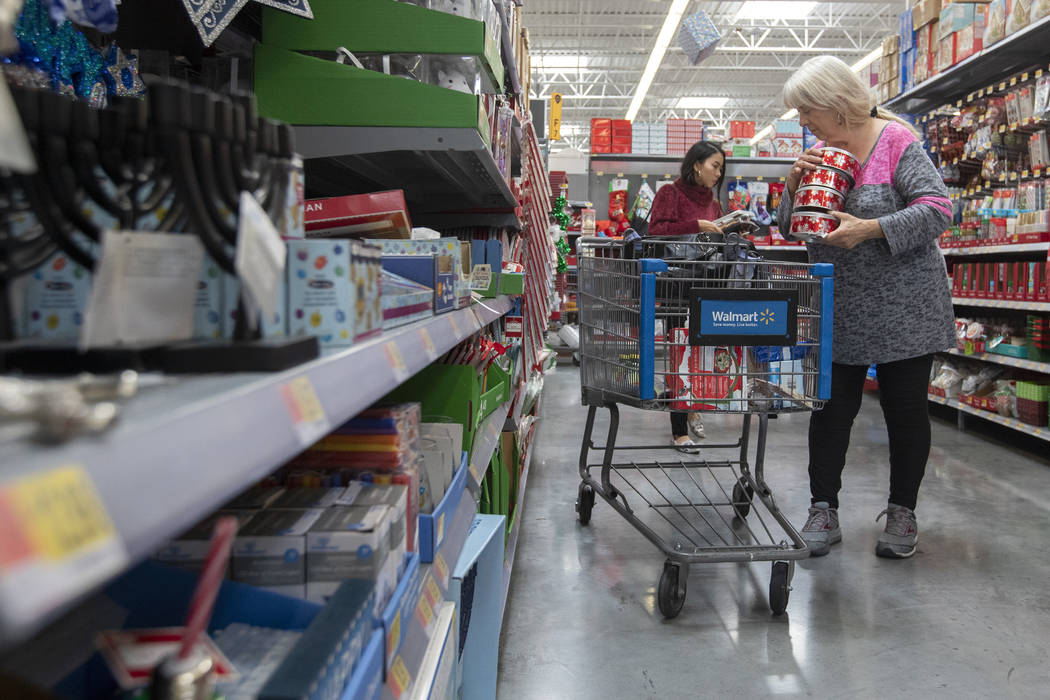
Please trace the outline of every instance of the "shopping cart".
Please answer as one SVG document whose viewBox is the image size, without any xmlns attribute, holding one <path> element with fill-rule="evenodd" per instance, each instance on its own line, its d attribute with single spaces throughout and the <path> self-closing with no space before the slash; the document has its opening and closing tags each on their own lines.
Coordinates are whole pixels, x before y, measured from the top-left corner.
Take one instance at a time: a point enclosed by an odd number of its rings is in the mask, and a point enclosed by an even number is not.
<svg viewBox="0 0 1050 700">
<path fill-rule="evenodd" d="M 581 479 L 576 507 L 580 524 L 588 524 L 597 493 L 667 556 L 656 593 L 659 609 L 666 618 L 676 617 L 684 603 L 690 563 L 773 561 L 768 600 L 775 615 L 786 609 L 795 560 L 809 556 L 806 543 L 779 510 L 764 475 L 768 422 L 771 415 L 819 409 L 830 393 L 833 282 L 831 265 L 770 262 L 758 258 L 750 244 L 731 234 L 723 241 L 684 243 L 646 240 L 638 251 L 644 257 L 633 259 L 615 243 L 598 238 L 580 239 L 579 286 L 582 404 L 589 406 L 579 465 Z M 617 445 L 620 404 L 643 409 L 735 413 L 743 416 L 740 438 L 735 442 L 702 446 L 704 456 L 661 458 L 672 445 Z M 608 410 L 609 426 L 604 446 L 592 441 L 598 407 Z M 752 416 L 759 418 L 754 461 L 749 463 Z M 601 453 L 601 463 L 588 462 L 591 450 Z"/>
</svg>

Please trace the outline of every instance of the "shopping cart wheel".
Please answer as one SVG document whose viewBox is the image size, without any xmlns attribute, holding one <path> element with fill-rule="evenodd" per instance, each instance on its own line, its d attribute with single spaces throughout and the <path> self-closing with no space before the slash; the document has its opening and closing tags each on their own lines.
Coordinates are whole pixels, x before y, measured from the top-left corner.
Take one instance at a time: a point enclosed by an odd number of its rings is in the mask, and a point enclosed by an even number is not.
<svg viewBox="0 0 1050 700">
<path fill-rule="evenodd" d="M 658 607 L 665 619 L 672 619 L 678 616 L 684 604 L 686 593 L 687 569 L 669 561 L 665 563 L 658 587 Z"/>
<path fill-rule="evenodd" d="M 742 520 L 746 519 L 750 511 L 753 494 L 753 489 L 742 478 L 733 486 L 732 498 L 733 506 L 737 516 Z"/>
<path fill-rule="evenodd" d="M 583 525 L 587 525 L 590 520 L 593 507 L 595 500 L 595 495 L 592 487 L 586 484 L 581 484 L 578 491 L 578 497 L 576 503 L 576 509 L 579 521 Z"/>
<path fill-rule="evenodd" d="M 769 591 L 769 602 L 771 611 L 775 615 L 780 615 L 784 613 L 788 604 L 789 592 L 789 563 L 782 561 L 773 562 Z"/>
</svg>

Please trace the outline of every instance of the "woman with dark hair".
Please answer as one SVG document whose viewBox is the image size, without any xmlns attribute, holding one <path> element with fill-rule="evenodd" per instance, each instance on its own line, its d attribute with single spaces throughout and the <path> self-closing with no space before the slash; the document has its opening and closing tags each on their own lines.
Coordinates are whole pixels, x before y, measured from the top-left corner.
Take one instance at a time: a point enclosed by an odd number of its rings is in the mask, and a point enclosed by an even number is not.
<svg viewBox="0 0 1050 700">
<path fill-rule="evenodd" d="M 719 196 L 724 174 L 724 155 L 720 144 L 707 141 L 699 141 L 693 145 L 683 159 L 680 176 L 672 185 L 664 186 L 657 191 L 651 210 L 648 235 L 654 237 L 680 237 L 684 241 L 693 241 L 698 233 L 721 233 L 720 227 L 713 222 L 721 216 Z M 692 454 L 700 451 L 689 435 L 699 440 L 704 437 L 704 429 L 700 414 L 674 411 L 670 414 L 673 442 L 679 451 Z M 667 317 L 665 330 L 669 341 L 673 319 Z"/>
</svg>

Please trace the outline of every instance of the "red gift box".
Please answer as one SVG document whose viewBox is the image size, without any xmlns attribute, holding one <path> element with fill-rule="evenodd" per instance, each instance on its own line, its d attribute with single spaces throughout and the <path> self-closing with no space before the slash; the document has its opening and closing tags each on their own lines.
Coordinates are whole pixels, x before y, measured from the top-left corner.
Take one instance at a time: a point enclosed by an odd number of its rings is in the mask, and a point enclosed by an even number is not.
<svg viewBox="0 0 1050 700">
<path fill-rule="evenodd" d="M 304 223 L 307 237 L 356 237 L 379 238 L 410 238 L 412 226 L 402 190 L 391 190 L 380 192 L 306 201 Z"/>
</svg>

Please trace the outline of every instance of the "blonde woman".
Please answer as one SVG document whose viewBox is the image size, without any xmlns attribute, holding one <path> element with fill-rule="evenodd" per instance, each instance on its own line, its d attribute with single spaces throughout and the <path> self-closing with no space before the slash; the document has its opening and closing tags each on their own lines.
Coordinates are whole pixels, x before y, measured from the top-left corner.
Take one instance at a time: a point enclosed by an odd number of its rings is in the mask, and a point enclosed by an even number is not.
<svg viewBox="0 0 1050 700">
<path fill-rule="evenodd" d="M 860 408 L 866 370 L 873 362 L 877 367 L 881 404 L 888 432 L 890 472 L 888 507 L 876 518 L 886 517 L 886 527 L 877 542 L 875 555 L 902 559 L 915 554 L 918 536 L 916 501 L 930 449 L 927 387 L 934 354 L 954 344 L 954 317 L 944 261 L 936 241 L 949 224 L 952 209 L 943 181 L 922 148 L 914 129 L 891 113 L 873 106 L 869 89 L 850 68 L 836 57 L 822 56 L 806 61 L 786 83 L 783 94 L 785 104 L 799 111 L 800 121 L 822 141 L 795 162 L 787 179 L 787 191 L 778 213 L 781 230 L 788 230 L 793 198 L 803 174 L 821 163 L 817 148 L 826 145 L 851 151 L 863 164 L 856 184 L 847 197 L 838 229 L 822 241 L 808 243 L 809 261 L 833 263 L 835 289 L 833 359 L 831 397 L 822 410 L 813 412 L 809 429 L 809 466 L 811 505 L 802 533 L 815 557 L 827 554 L 831 545 L 841 541 L 838 498 L 852 424 Z"/>
</svg>

